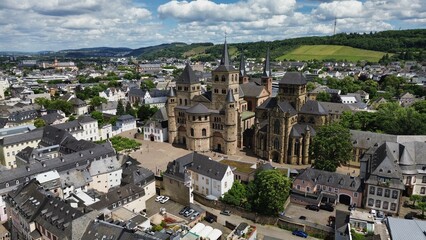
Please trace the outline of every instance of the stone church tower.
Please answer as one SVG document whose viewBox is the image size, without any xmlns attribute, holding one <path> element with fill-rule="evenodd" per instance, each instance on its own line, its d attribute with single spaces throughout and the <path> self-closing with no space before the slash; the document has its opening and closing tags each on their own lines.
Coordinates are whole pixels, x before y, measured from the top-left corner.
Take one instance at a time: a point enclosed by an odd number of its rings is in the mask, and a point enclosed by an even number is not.
<svg viewBox="0 0 426 240">
<path fill-rule="evenodd" d="M 237 149 L 239 109 L 239 71 L 232 66 L 229 59 L 227 44 L 225 40 L 221 60 L 219 66 L 212 72 L 213 82 L 211 91 L 203 93 L 201 91 L 201 85 L 190 65 L 187 64 L 181 75 L 176 80 L 176 89 L 170 89 L 166 108 L 169 119 L 168 123 L 169 139 L 170 143 L 180 144 L 184 145 L 187 149 L 195 151 L 207 151 L 212 150 L 228 154 L 235 154 Z"/>
</svg>

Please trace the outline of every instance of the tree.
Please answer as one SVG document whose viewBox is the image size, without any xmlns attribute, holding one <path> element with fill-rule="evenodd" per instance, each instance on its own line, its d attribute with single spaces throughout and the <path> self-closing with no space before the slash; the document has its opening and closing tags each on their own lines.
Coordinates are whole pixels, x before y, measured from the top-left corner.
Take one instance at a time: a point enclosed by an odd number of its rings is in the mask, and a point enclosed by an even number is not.
<svg viewBox="0 0 426 240">
<path fill-rule="evenodd" d="M 137 113 L 137 117 L 141 120 L 139 121 L 144 121 L 148 119 L 158 111 L 158 108 L 156 107 L 152 107 L 152 108 L 148 105 L 143 105 L 138 109 Z"/>
<path fill-rule="evenodd" d="M 35 118 L 34 125 L 37 129 L 38 128 L 44 127 L 46 124 L 44 120 L 40 118 L 37 118 L 36 120 Z"/>
<path fill-rule="evenodd" d="M 154 83 L 155 82 L 153 82 L 150 80 L 145 80 L 141 82 L 141 89 L 144 89 L 142 90 L 148 91 L 156 87 Z"/>
<path fill-rule="evenodd" d="M 119 100 L 117 106 L 117 115 L 120 116 L 125 114 L 125 111 L 124 106 L 122 100 Z"/>
<path fill-rule="evenodd" d="M 352 143 L 350 139 L 350 133 L 348 129 L 339 124 L 335 123 L 329 125 L 325 125 L 320 128 L 313 139 L 312 143 L 310 145 L 310 157 L 315 160 L 313 164 L 314 168 L 331 172 L 335 172 L 337 167 L 343 164 L 347 163 L 347 161 L 351 159 L 352 155 Z"/>
<path fill-rule="evenodd" d="M 422 218 L 424 218 L 424 213 L 426 209 L 426 202 L 418 202 L 418 207 L 421 209 L 422 213 Z"/>
<path fill-rule="evenodd" d="M 318 94 L 316 98 L 317 101 L 328 102 L 332 101 L 331 100 L 331 95 L 329 93 L 325 92 L 322 92 L 318 93 Z"/>
<path fill-rule="evenodd" d="M 130 101 L 129 103 L 128 101 L 126 105 L 126 109 L 125 113 L 133 116 L 136 116 L 136 112 L 135 111 L 131 105 Z"/>
<path fill-rule="evenodd" d="M 103 126 L 105 122 L 105 120 L 103 116 L 102 112 L 97 111 L 93 111 L 92 113 L 91 111 L 91 117 L 97 120 L 98 121 L 98 125 L 101 126 Z"/>
<path fill-rule="evenodd" d="M 91 105 L 94 107 L 100 106 L 103 103 L 107 103 L 107 99 L 103 97 L 97 96 L 95 96 L 91 99 L 90 104 Z"/>
<path fill-rule="evenodd" d="M 230 190 L 224 194 L 223 198 L 222 199 L 223 202 L 236 206 L 242 206 L 247 200 L 247 193 L 245 185 L 238 181 L 234 181 L 234 182 Z"/>
<path fill-rule="evenodd" d="M 76 119 L 75 115 L 70 115 L 68 119 L 68 122 L 76 120 Z"/>
<path fill-rule="evenodd" d="M 412 106 L 415 110 L 422 114 L 425 114 L 426 112 L 426 100 L 423 100 L 415 102 Z"/>
<path fill-rule="evenodd" d="M 414 194 L 410 196 L 410 200 L 413 201 L 412 205 L 414 208 L 416 201 L 419 201 L 423 198 L 419 195 Z"/>
<path fill-rule="evenodd" d="M 286 177 L 278 170 L 265 170 L 257 173 L 255 180 L 251 182 L 248 186 L 248 200 L 252 207 L 254 211 L 267 215 L 276 215 L 280 212 L 284 210 L 284 204 L 289 195 L 290 187 L 290 180 Z"/>
</svg>

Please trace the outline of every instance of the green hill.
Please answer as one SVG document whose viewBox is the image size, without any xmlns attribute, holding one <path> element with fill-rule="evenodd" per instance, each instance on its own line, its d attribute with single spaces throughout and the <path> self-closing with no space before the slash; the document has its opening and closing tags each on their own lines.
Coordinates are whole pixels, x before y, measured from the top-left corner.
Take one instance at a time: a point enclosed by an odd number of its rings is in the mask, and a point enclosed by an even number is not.
<svg viewBox="0 0 426 240">
<path fill-rule="evenodd" d="M 349 61 L 354 62 L 361 60 L 376 62 L 382 58 L 385 53 L 376 51 L 367 50 L 344 46 L 334 45 L 303 45 L 286 54 L 281 56 L 276 59 L 281 60 L 287 59 L 288 60 L 292 59 L 297 60 L 314 60 L 312 59 L 321 60 L 331 59 L 340 60 L 345 60 Z"/>
</svg>

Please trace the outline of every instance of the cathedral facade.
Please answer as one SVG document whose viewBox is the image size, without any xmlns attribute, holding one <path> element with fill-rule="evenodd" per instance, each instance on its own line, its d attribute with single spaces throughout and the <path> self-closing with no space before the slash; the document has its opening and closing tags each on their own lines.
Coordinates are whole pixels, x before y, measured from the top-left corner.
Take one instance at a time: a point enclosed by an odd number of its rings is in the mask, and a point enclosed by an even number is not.
<svg viewBox="0 0 426 240">
<path fill-rule="evenodd" d="M 242 55 L 239 70 L 235 69 L 230 62 L 227 46 L 225 42 L 220 63 L 216 69 L 212 71 L 212 82 L 211 91 L 202 92 L 200 83 L 189 64 L 185 68 L 176 81 L 176 89 L 170 89 L 166 107 L 168 118 L 168 125 L 169 143 L 182 144 L 188 149 L 195 151 L 216 151 L 231 155 L 235 154 L 238 148 L 246 147 L 252 149 L 258 157 L 280 163 L 295 164 L 310 164 L 309 155 L 309 146 L 317 128 L 328 123 L 332 119 L 330 106 L 307 98 L 306 79 L 300 72 L 287 72 L 280 81 L 278 95 L 272 98 L 272 78 L 269 60 L 269 49 L 266 55 L 262 76 L 258 79 L 251 79 L 246 75 L 244 58 Z"/>
</svg>

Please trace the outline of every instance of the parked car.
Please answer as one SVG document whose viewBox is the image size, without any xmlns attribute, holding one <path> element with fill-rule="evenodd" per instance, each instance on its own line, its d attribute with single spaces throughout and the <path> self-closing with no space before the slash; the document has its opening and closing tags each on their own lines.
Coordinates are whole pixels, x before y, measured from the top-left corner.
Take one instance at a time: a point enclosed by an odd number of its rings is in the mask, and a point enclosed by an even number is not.
<svg viewBox="0 0 426 240">
<path fill-rule="evenodd" d="M 166 196 L 164 196 L 159 202 L 163 204 L 167 202 L 170 198 Z"/>
<path fill-rule="evenodd" d="M 306 232 L 299 230 L 294 230 L 292 233 L 293 235 L 305 238 L 309 237 L 308 236 L 308 234 Z"/>
<path fill-rule="evenodd" d="M 413 220 L 416 215 L 416 213 L 414 212 L 410 212 L 408 213 L 403 217 L 406 219 Z"/>
<path fill-rule="evenodd" d="M 156 202 L 158 202 L 162 200 L 165 196 L 159 195 L 161 196 L 157 196 L 155 199 Z"/>
<path fill-rule="evenodd" d="M 187 217 L 191 216 L 195 211 L 194 209 L 189 209 L 188 211 L 184 213 L 184 216 Z"/>
<path fill-rule="evenodd" d="M 330 204 L 323 204 L 325 205 L 321 205 L 320 208 L 321 209 L 331 212 L 335 211 L 334 210 L 334 207 Z"/>
<path fill-rule="evenodd" d="M 318 206 L 316 205 L 308 205 L 304 208 L 306 209 L 313 210 L 313 211 L 317 211 L 318 212 L 320 210 Z"/>
<path fill-rule="evenodd" d="M 180 210 L 179 215 L 183 215 L 186 211 L 190 209 L 188 206 L 186 206 Z"/>
<path fill-rule="evenodd" d="M 223 215 L 230 216 L 231 215 L 231 211 L 229 210 L 224 210 L 219 213 Z"/>
<path fill-rule="evenodd" d="M 197 211 L 194 211 L 196 212 L 192 215 L 190 219 L 193 220 L 199 216 L 201 214 Z"/>
<path fill-rule="evenodd" d="M 204 218 L 207 222 L 212 223 L 216 220 L 211 216 L 207 216 Z"/>
<path fill-rule="evenodd" d="M 299 217 L 299 219 L 304 220 L 306 220 L 306 216 L 303 216 L 303 215 Z"/>
</svg>

